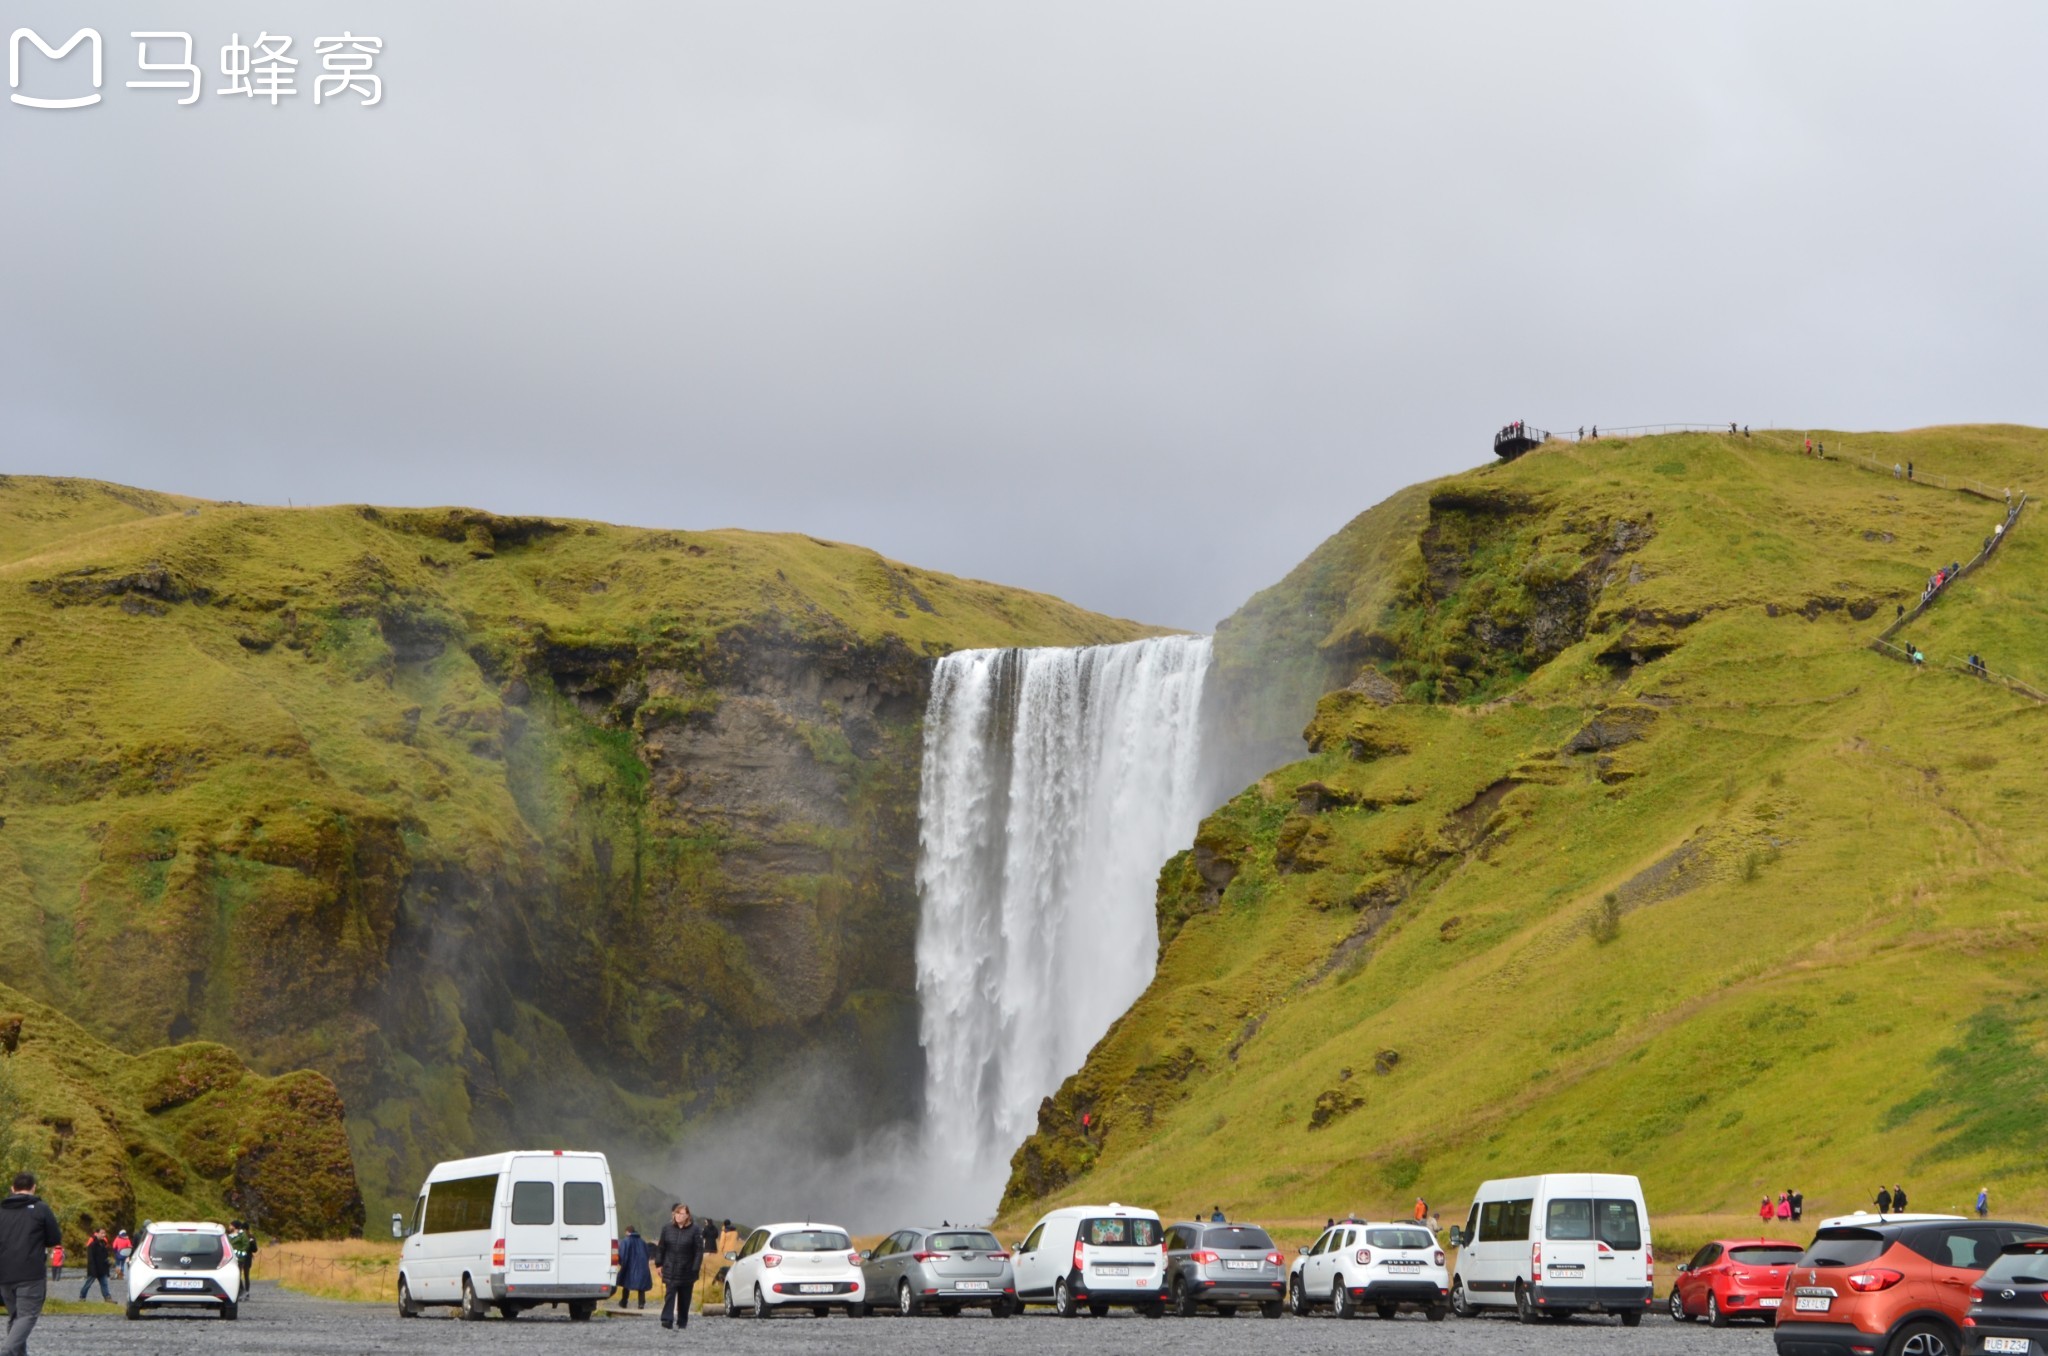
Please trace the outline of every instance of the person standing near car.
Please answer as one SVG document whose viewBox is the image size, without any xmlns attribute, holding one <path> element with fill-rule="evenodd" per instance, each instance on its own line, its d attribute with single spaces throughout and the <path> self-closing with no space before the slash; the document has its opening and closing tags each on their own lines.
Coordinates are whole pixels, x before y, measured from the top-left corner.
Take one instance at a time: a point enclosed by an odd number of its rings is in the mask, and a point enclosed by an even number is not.
<svg viewBox="0 0 2048 1356">
<path fill-rule="evenodd" d="M 88 1241 L 85 1257 L 85 1275 L 79 1298 L 82 1302 L 89 1297 L 89 1292 L 95 1281 L 99 1284 L 103 1300 L 110 1302 L 109 1276 L 111 1269 L 111 1251 L 104 1230 L 94 1231 Z"/>
<path fill-rule="evenodd" d="M 617 1291 L 621 1307 L 637 1292 L 637 1308 L 645 1310 L 647 1291 L 652 1288 L 648 1245 L 635 1226 L 628 1226 L 621 1241 Z"/>
<path fill-rule="evenodd" d="M 660 1318 L 663 1328 L 681 1330 L 687 1327 L 694 1287 L 703 1260 L 702 1237 L 686 1204 L 678 1202 L 672 1208 L 671 1221 L 663 1227 L 656 1246 L 656 1258 L 661 1271 L 665 1293 Z"/>
<path fill-rule="evenodd" d="M 61 1249 L 61 1230 L 51 1209 L 35 1193 L 36 1180 L 31 1173 L 21 1172 L 13 1177 L 12 1194 L 0 1203 L 0 1303 L 4 1303 L 8 1318 L 4 1343 L 0 1343 L 0 1356 L 26 1356 L 29 1337 L 42 1311 L 48 1286 L 44 1271 L 46 1250 Z"/>
<path fill-rule="evenodd" d="M 246 1226 L 244 1221 L 238 1219 L 231 1222 L 231 1231 L 228 1241 L 236 1259 L 240 1284 L 238 1300 L 246 1297 L 250 1289 L 250 1276 L 254 1253 L 259 1249 L 256 1237 Z"/>
</svg>

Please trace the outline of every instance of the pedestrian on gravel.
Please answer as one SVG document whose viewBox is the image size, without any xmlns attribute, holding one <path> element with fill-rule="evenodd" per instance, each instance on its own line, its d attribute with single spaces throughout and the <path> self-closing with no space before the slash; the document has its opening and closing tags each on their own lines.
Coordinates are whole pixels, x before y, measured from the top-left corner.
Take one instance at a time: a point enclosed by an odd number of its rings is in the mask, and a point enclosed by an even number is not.
<svg viewBox="0 0 2048 1356">
<path fill-rule="evenodd" d="M 27 1353 L 29 1336 L 40 1316 L 47 1292 L 44 1268 L 46 1248 L 61 1251 L 61 1230 L 51 1209 L 35 1194 L 36 1178 L 26 1171 L 14 1175 L 11 1194 L 0 1205 L 0 1304 L 4 1304 L 8 1317 L 5 1340 L 0 1349 L 10 1356 Z"/>
<path fill-rule="evenodd" d="M 686 1203 L 677 1202 L 672 1208 L 670 1222 L 663 1227 L 656 1246 L 655 1259 L 661 1271 L 665 1293 L 660 1319 L 663 1328 L 686 1329 L 688 1321 L 692 1294 L 703 1260 L 702 1236 Z"/>
<path fill-rule="evenodd" d="M 648 1245 L 635 1226 L 628 1226 L 620 1243 L 620 1263 L 616 1290 L 622 1308 L 637 1291 L 637 1307 L 643 1311 L 646 1306 L 646 1294 L 652 1287 Z"/>
<path fill-rule="evenodd" d="M 1892 1213 L 1893 1199 L 1891 1191 L 1881 1185 L 1875 1201 L 1879 1215 L 1886 1215 Z"/>
<path fill-rule="evenodd" d="M 240 1288 L 238 1299 L 246 1297 L 250 1289 L 250 1274 L 254 1256 L 259 1246 L 255 1235 L 242 1220 L 232 1220 L 228 1242 L 233 1251 L 239 1274 Z"/>
<path fill-rule="evenodd" d="M 114 1275 L 117 1280 L 123 1277 L 133 1246 L 133 1241 L 127 1229 L 121 1229 L 112 1242 L 115 1263 Z"/>
<path fill-rule="evenodd" d="M 108 1282 L 111 1269 L 111 1251 L 104 1230 L 93 1232 L 89 1239 L 86 1251 L 85 1274 L 79 1297 L 81 1301 L 87 1299 L 90 1289 L 96 1280 L 99 1285 L 103 1300 L 111 1302 L 111 1295 Z"/>
</svg>

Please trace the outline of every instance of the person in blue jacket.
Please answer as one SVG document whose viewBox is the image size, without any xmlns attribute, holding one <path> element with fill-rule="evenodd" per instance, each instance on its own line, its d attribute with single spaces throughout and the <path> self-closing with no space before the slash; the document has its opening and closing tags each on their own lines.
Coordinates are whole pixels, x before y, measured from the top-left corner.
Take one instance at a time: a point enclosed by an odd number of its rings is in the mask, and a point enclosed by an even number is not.
<svg viewBox="0 0 2048 1356">
<path fill-rule="evenodd" d="M 617 1289 L 622 1304 L 637 1291 L 637 1307 L 645 1310 L 647 1291 L 652 1288 L 649 1246 L 635 1228 L 629 1225 L 621 1242 Z"/>
</svg>

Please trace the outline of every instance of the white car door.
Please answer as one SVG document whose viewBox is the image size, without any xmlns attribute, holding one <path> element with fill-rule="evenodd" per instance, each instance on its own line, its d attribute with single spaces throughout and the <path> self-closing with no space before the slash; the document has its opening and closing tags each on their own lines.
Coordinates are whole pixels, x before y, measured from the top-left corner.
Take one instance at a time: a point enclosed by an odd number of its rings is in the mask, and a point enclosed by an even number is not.
<svg viewBox="0 0 2048 1356">
<path fill-rule="evenodd" d="M 1304 1261 L 1302 1273 L 1303 1294 L 1319 1302 L 1328 1297 L 1330 1280 L 1329 1271 L 1329 1250 L 1335 1235 L 1335 1230 L 1327 1230 L 1312 1246 L 1308 1255 Z"/>
<path fill-rule="evenodd" d="M 1041 1291 L 1050 1289 L 1051 1277 L 1048 1264 L 1041 1247 L 1047 1226 L 1045 1221 L 1040 1221 L 1031 1231 L 1019 1248 L 1014 1260 L 1014 1271 L 1019 1294 L 1037 1296 Z"/>
<path fill-rule="evenodd" d="M 752 1306 L 755 1287 L 759 1281 L 761 1268 L 758 1259 L 765 1246 L 768 1235 L 766 1229 L 757 1229 L 748 1238 L 740 1250 L 738 1260 L 732 1265 L 728 1283 L 735 1302 L 743 1307 Z"/>
</svg>

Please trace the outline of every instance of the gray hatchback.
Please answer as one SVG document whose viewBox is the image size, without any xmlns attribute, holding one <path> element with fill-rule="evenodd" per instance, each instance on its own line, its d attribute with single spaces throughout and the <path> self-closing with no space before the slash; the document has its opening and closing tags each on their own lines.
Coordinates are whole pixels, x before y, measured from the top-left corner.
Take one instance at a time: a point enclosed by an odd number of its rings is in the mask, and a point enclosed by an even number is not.
<svg viewBox="0 0 2048 1356">
<path fill-rule="evenodd" d="M 946 1226 L 902 1229 L 878 1244 L 863 1265 L 869 1309 L 911 1318 L 931 1310 L 950 1317 L 969 1307 L 986 1307 L 994 1317 L 1008 1317 L 1017 1312 L 1015 1279 L 1010 1256 L 993 1234 L 981 1229 Z"/>
<path fill-rule="evenodd" d="M 1189 1221 L 1170 1225 L 1165 1240 L 1173 1312 L 1182 1317 L 1194 1317 L 1204 1305 L 1224 1316 L 1232 1316 L 1240 1306 L 1257 1305 L 1263 1317 L 1275 1319 L 1282 1317 L 1287 1275 L 1285 1259 L 1264 1229 L 1251 1224 Z"/>
</svg>

